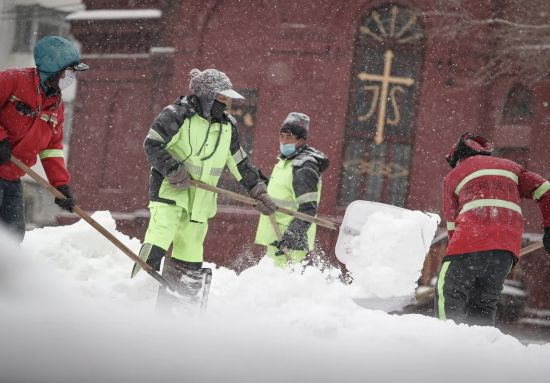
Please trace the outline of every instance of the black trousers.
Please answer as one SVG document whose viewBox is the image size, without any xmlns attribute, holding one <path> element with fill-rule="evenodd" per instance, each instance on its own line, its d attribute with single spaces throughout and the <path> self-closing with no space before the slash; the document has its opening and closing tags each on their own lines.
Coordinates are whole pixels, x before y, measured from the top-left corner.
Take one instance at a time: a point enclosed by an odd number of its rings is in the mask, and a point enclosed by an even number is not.
<svg viewBox="0 0 550 383">
<path fill-rule="evenodd" d="M 434 301 L 434 313 L 441 319 L 451 319 L 458 323 L 464 323 L 472 325 L 494 326 L 497 306 L 503 287 L 505 279 L 514 264 L 514 257 L 511 252 L 502 250 L 491 250 L 450 256 L 445 258 L 441 266 L 436 286 Z"/>
<path fill-rule="evenodd" d="M 23 193 L 23 189 L 21 181 L 9 181 L 0 178 L 0 221 L 5 225 L 15 234 L 19 241 L 23 240 L 25 232 L 25 219 Z"/>
</svg>

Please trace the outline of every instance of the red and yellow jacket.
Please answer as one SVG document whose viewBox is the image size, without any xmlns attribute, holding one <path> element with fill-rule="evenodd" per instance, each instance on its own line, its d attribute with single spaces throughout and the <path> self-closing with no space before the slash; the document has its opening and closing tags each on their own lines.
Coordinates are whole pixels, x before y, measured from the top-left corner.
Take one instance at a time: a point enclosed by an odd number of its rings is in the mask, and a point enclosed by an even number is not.
<svg viewBox="0 0 550 383">
<path fill-rule="evenodd" d="M 0 141 L 7 139 L 11 145 L 13 155 L 28 166 L 34 165 L 39 155 L 50 183 L 55 187 L 69 183 L 70 178 L 64 162 L 62 138 L 63 138 L 64 105 L 60 93 L 47 98 L 42 88 L 38 72 L 34 67 L 24 69 L 14 69 L 0 72 Z M 10 161 L 0 165 L 0 178 L 7 180 L 18 180 L 25 174 Z"/>
<path fill-rule="evenodd" d="M 536 173 L 526 171 L 518 164 L 512 161 L 492 156 L 476 155 L 463 160 L 444 178 L 444 217 L 447 222 L 449 241 L 447 256 L 489 250 L 508 250 L 518 257 L 523 229 L 523 222 L 520 202 L 521 198 L 529 198 L 538 202 L 543 218 L 543 226 L 550 228 L 550 183 Z"/>
</svg>

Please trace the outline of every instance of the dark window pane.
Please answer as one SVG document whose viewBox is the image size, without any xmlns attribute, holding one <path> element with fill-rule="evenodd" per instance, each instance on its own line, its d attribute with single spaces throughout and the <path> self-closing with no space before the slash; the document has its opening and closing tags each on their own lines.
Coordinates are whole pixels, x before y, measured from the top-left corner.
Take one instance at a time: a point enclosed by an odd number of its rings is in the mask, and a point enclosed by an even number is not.
<svg viewBox="0 0 550 383">
<path fill-rule="evenodd" d="M 398 206 L 405 206 L 406 199 L 408 188 L 409 167 L 411 159 L 412 149 L 410 145 L 395 144 L 392 148 L 392 161 L 390 165 L 390 173 L 388 174 L 389 182 L 389 187 L 391 191 L 388 203 Z"/>
<path fill-rule="evenodd" d="M 340 193 L 340 205 L 346 205 L 355 200 L 360 199 L 360 193 L 362 174 L 365 162 L 364 155 L 364 148 L 365 144 L 363 140 L 351 140 L 347 143 L 343 165 L 342 178 L 342 187 Z"/>
<path fill-rule="evenodd" d="M 366 191 L 364 199 L 373 201 L 382 202 L 383 200 L 382 195 L 385 177 L 387 172 L 386 155 L 387 144 L 374 145 L 371 141 L 368 145 L 368 161 L 365 165 L 363 174 L 366 176 Z"/>
<path fill-rule="evenodd" d="M 515 84 L 510 90 L 507 96 L 503 111 L 503 123 L 514 124 L 524 123 L 531 120 L 533 114 L 532 109 L 532 94 L 530 90 L 521 84 Z"/>
</svg>

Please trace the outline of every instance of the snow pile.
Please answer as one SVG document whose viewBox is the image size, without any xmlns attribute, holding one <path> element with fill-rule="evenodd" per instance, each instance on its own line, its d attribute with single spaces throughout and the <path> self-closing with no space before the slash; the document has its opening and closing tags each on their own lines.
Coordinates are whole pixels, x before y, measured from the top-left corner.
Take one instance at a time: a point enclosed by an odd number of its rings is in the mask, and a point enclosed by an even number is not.
<svg viewBox="0 0 550 383">
<path fill-rule="evenodd" d="M 417 286 L 416 282 L 419 278 L 425 257 L 429 250 L 429 246 L 437 228 L 439 217 L 430 216 L 418 211 L 408 211 L 403 218 L 396 218 L 384 213 L 376 213 L 371 216 L 361 230 L 361 234 L 352 241 L 353 249 L 353 257 L 345 264 L 361 285 L 364 295 L 386 298 L 413 294 Z"/>
<path fill-rule="evenodd" d="M 119 304 L 128 304 L 128 300 L 150 300 L 156 297 L 156 282 L 147 279 L 146 283 L 129 278 L 133 263 L 130 258 L 119 250 L 110 242 L 82 219 L 73 225 L 61 227 L 48 227 L 28 232 L 22 247 L 28 254 L 39 255 L 68 277 L 77 281 L 76 286 L 86 296 L 107 298 L 115 301 Z M 130 239 L 125 235 L 116 231 L 116 224 L 109 212 L 97 212 L 92 217 L 137 255 L 142 244 L 136 239 Z"/>
<path fill-rule="evenodd" d="M 380 301 L 392 298 L 410 297 L 414 295 L 425 257 L 428 252 L 440 220 L 439 216 L 418 211 L 412 211 L 383 204 L 364 201 L 355 201 L 347 210 L 337 248 L 337 255 L 339 259 L 354 276 L 355 296 L 365 299 L 369 299 L 374 302 L 378 297 Z"/>
<path fill-rule="evenodd" d="M 95 233 L 94 229 L 81 222 L 70 226 L 35 230 L 28 233 L 21 250 L 0 232 L 0 360 L 0 382 L 9 382 L 161 382 L 364 382 L 421 382 L 444 375 L 446 382 L 525 381 L 545 383 L 550 372 L 550 345 L 525 345 L 493 328 L 469 327 L 418 315 L 397 316 L 362 308 L 351 301 L 353 289 L 336 281 L 335 275 L 311 269 L 292 273 L 276 268 L 266 260 L 238 275 L 228 269 L 214 269 L 209 309 L 202 318 L 162 317 L 154 312 L 156 282 L 143 272 L 130 281 L 131 260 Z M 107 213 L 93 215 L 101 224 L 114 230 L 114 222 Z M 139 242 L 116 232 L 116 236 L 136 252 Z"/>
</svg>

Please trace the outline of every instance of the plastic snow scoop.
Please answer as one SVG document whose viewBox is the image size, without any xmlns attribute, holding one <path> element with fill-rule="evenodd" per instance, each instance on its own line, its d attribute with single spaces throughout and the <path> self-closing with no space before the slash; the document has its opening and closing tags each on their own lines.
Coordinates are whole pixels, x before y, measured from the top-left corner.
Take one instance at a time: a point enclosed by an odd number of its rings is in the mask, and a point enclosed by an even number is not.
<svg viewBox="0 0 550 383">
<path fill-rule="evenodd" d="M 199 181 L 191 180 L 190 184 L 195 187 L 212 192 L 217 193 L 250 205 L 255 205 L 259 202 L 256 199 L 234 192 L 211 185 L 209 185 Z M 338 225 L 334 222 L 311 216 L 303 213 L 279 206 L 277 206 L 277 211 L 297 218 L 332 230 L 338 230 Z"/>
<path fill-rule="evenodd" d="M 342 224 L 340 226 L 340 230 L 335 249 L 336 257 L 344 264 L 352 255 L 352 242 L 354 238 L 360 235 L 362 228 L 372 214 L 381 212 L 396 218 L 400 218 L 411 211 L 406 209 L 391 205 L 372 201 L 356 200 L 349 204 L 346 210 Z M 429 234 L 423 231 L 421 232 L 424 248 L 428 248 L 427 247 L 432 238 L 428 238 Z"/>
<path fill-rule="evenodd" d="M 363 278 L 368 278 L 367 282 L 373 277 L 370 273 L 367 259 L 363 259 L 356 251 L 365 226 L 371 217 L 378 224 L 385 222 L 391 223 L 393 218 L 399 220 L 403 218 L 410 219 L 412 211 L 391 205 L 370 201 L 357 200 L 349 204 L 346 210 L 335 248 L 336 257 L 341 262 L 353 273 L 352 265 L 357 268 L 366 267 Z M 404 292 L 403 288 L 395 290 L 396 295 L 386 296 L 377 296 L 381 291 L 374 280 L 373 286 L 367 285 L 374 288 L 373 292 L 362 296 L 356 296 L 351 299 L 357 304 L 368 308 L 392 312 L 398 310 L 414 301 L 414 294 Z M 410 243 L 410 250 L 414 252 L 414 260 L 419 258 L 418 251 L 428 251 L 435 229 L 436 223 L 427 224 L 427 222 L 434 220 L 430 214 L 426 213 L 426 224 L 419 224 L 418 231 L 418 242 Z M 380 243 L 378 248 L 376 242 L 373 251 L 388 249 L 393 245 L 386 243 L 387 239 L 383 237 L 384 231 L 391 232 L 391 228 L 382 227 Z M 400 262 L 394 256 L 386 253 L 387 257 L 379 258 L 385 259 L 391 266 L 391 262 Z M 404 264 L 408 265 L 405 273 L 410 272 L 413 265 L 406 259 Z M 369 236 L 369 241 L 375 239 L 376 231 Z M 389 220 L 378 216 L 375 220 L 374 216 L 380 214 L 387 216 Z M 396 243 L 397 248 L 403 250 L 403 246 Z M 373 259 L 377 259 L 381 254 L 376 254 Z M 384 264 L 386 268 L 391 267 Z M 360 275 L 362 270 L 358 269 Z M 396 275 L 400 275 L 398 270 Z"/>
<path fill-rule="evenodd" d="M 112 243 L 128 256 L 164 287 L 168 288 L 173 291 L 173 289 L 161 275 L 135 254 L 125 245 L 78 206 L 74 206 L 73 211 L 81 217 Z M 18 159 L 11 155 L 10 161 L 32 178 L 38 183 L 52 193 L 57 199 L 67 199 L 64 195 L 47 181 L 33 170 L 28 167 Z"/>
</svg>

